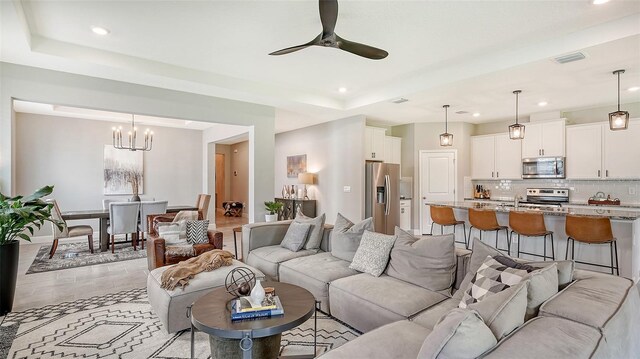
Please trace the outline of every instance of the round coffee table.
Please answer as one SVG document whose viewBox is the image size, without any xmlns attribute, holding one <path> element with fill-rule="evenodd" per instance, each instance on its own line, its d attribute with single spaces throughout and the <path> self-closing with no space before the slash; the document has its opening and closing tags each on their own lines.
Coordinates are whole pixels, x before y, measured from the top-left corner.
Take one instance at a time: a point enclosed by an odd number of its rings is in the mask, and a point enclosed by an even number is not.
<svg viewBox="0 0 640 359">
<path fill-rule="evenodd" d="M 275 358 L 279 356 L 281 333 L 299 326 L 307 320 L 316 312 L 316 301 L 313 295 L 305 289 L 291 284 L 276 282 L 262 282 L 263 287 L 273 287 L 284 308 L 284 315 L 251 320 L 231 321 L 231 304 L 235 297 L 227 293 L 224 287 L 217 288 L 197 300 L 191 307 L 192 338 L 192 357 L 193 355 L 193 344 L 194 328 L 205 333 L 209 334 L 212 359 L 221 358 L 256 358 Z"/>
</svg>

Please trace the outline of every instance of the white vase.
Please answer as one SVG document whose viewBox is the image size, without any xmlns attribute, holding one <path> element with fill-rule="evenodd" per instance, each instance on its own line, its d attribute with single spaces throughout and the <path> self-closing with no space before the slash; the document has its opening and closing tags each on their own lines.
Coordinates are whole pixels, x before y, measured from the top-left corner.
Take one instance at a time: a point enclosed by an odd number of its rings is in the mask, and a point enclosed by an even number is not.
<svg viewBox="0 0 640 359">
<path fill-rule="evenodd" d="M 277 221 L 278 217 L 278 215 L 276 214 L 266 214 L 265 217 L 266 222 L 273 222 Z"/>
<path fill-rule="evenodd" d="M 250 294 L 250 296 L 251 300 L 254 305 L 261 305 L 265 297 L 265 292 L 264 288 L 263 288 L 260 280 L 257 280 L 255 285 Z"/>
</svg>

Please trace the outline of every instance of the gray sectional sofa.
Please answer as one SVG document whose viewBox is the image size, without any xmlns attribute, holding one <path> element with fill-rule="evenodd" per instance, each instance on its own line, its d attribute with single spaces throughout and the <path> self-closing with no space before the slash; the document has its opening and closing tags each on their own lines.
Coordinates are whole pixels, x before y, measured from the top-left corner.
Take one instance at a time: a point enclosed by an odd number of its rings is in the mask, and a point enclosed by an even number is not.
<svg viewBox="0 0 640 359">
<path fill-rule="evenodd" d="M 325 354 L 322 358 L 420 358 L 427 358 L 421 352 L 421 347 L 440 319 L 459 305 L 463 290 L 486 256 L 500 253 L 480 243 L 474 252 L 456 248 L 453 286 L 444 290 L 432 290 L 399 278 L 398 274 L 388 270 L 378 278 L 349 268 L 350 262 L 331 256 L 332 227 L 326 224 L 320 249 L 291 252 L 279 246 L 291 221 L 244 225 L 243 230 L 243 254 L 247 264 L 263 271 L 268 279 L 291 283 L 306 288 L 323 304 L 321 309 L 365 334 L 356 339 Z M 589 271 L 574 270 L 572 261 L 558 261 L 558 292 L 536 308 L 536 315 L 519 326 L 481 356 L 488 358 L 640 358 L 640 292 L 637 284 L 628 279 Z"/>
</svg>

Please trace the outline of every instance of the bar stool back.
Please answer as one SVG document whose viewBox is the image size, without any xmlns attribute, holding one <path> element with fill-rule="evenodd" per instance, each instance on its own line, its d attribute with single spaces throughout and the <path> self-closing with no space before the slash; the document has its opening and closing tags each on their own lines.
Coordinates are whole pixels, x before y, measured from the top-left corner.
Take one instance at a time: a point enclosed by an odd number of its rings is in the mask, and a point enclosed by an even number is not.
<svg viewBox="0 0 640 359">
<path fill-rule="evenodd" d="M 441 229 L 441 234 L 445 233 L 444 232 L 443 228 L 449 226 L 453 226 L 454 239 L 455 237 L 455 232 L 456 226 L 461 224 L 463 227 L 464 242 L 456 241 L 458 243 L 465 244 L 465 248 L 468 248 L 468 244 L 467 239 L 465 222 L 457 220 L 451 207 L 442 206 L 438 206 L 430 205 L 430 213 L 432 221 L 431 228 L 431 234 L 433 234 L 433 224 L 438 224 Z"/>
<path fill-rule="evenodd" d="M 508 231 L 508 227 L 499 225 L 495 211 L 491 210 L 481 210 L 469 208 L 468 212 L 470 225 L 469 238 L 468 242 L 471 243 L 471 239 L 472 229 L 475 228 L 480 231 L 480 240 L 482 240 L 482 232 L 487 231 L 495 231 L 496 235 L 495 248 L 510 253 L 510 243 L 508 239 L 509 235 Z M 500 230 L 505 230 L 507 242 L 507 249 L 501 248 L 498 247 L 498 234 Z"/>
<path fill-rule="evenodd" d="M 544 215 L 540 213 L 525 212 L 509 211 L 509 226 L 512 228 L 509 237 L 510 242 L 514 232 L 518 237 L 517 254 L 519 258 L 521 253 L 533 256 L 541 257 L 545 260 L 548 258 L 555 261 L 555 253 L 553 232 L 546 229 L 544 219 Z M 520 249 L 521 236 L 530 237 L 543 237 L 544 243 L 544 253 L 543 255 L 527 252 L 521 252 Z M 547 237 L 550 237 L 551 241 L 551 257 L 547 256 Z"/>
<path fill-rule="evenodd" d="M 590 244 L 609 244 L 610 248 L 611 262 L 611 266 L 574 260 L 575 262 L 599 267 L 610 268 L 613 276 L 615 268 L 615 274 L 619 276 L 619 263 L 618 259 L 616 238 L 613 236 L 610 218 L 567 215 L 566 220 L 565 230 L 568 236 L 565 258 L 568 259 L 569 245 L 571 241 L 571 259 L 574 259 L 575 251 L 575 241 Z"/>
</svg>

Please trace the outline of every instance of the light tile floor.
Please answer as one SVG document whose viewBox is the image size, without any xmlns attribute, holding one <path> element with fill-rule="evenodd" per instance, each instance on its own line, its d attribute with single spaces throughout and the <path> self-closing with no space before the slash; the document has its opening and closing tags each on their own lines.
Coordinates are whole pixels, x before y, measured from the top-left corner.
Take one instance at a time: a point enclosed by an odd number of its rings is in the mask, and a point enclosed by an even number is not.
<svg viewBox="0 0 640 359">
<path fill-rule="evenodd" d="M 21 244 L 20 249 L 20 256 L 17 283 L 13 311 L 22 311 L 30 308 L 53 304 L 132 289 L 145 287 L 148 273 L 146 258 L 48 272 L 29 274 L 25 274 L 35 257 L 39 249 L 43 244 Z M 232 217 L 226 217 L 219 215 L 216 219 L 218 230 L 223 232 L 224 248 L 233 253 L 234 249 L 232 228 L 248 222 L 246 218 Z M 238 234 L 238 246 L 239 256 L 241 256 L 241 234 Z"/>
</svg>

